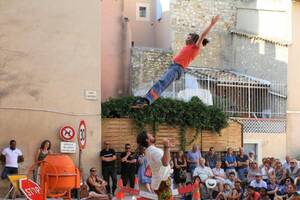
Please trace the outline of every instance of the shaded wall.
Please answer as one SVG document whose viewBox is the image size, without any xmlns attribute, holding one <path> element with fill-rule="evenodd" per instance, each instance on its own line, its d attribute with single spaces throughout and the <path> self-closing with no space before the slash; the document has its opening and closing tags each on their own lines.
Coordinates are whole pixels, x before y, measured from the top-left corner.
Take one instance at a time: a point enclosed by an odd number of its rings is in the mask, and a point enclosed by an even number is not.
<svg viewBox="0 0 300 200">
<path fill-rule="evenodd" d="M 131 40 L 134 44 L 134 46 L 143 47 L 154 47 L 155 41 L 155 34 L 154 29 L 155 17 L 156 9 L 155 4 L 155 0 L 124 0 L 124 17 L 126 17 L 129 19 L 132 36 Z M 150 16 L 149 20 L 138 20 L 137 18 L 137 14 L 136 10 L 137 6 L 137 3 L 144 3 L 149 4 L 150 12 Z"/>
<path fill-rule="evenodd" d="M 123 15 L 123 11 L 124 7 L 123 0 L 115 0 L 113 1 L 101 1 L 102 7 L 102 14 L 101 23 L 102 29 L 101 48 L 103 49 L 102 54 L 102 74 L 101 79 L 102 91 L 101 89 L 102 95 L 101 96 L 102 102 L 106 100 L 110 97 L 116 97 L 128 94 L 129 80 L 129 73 L 130 39 L 129 24 L 124 20 Z"/>
</svg>

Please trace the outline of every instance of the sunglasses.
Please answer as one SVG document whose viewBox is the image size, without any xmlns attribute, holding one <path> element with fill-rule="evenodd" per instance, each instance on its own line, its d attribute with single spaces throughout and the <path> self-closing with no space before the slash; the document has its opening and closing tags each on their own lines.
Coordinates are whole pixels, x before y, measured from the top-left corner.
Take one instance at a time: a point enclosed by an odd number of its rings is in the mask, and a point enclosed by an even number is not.
<svg viewBox="0 0 300 200">
<path fill-rule="evenodd" d="M 90 172 L 96 172 L 96 170 L 90 170 Z"/>
</svg>

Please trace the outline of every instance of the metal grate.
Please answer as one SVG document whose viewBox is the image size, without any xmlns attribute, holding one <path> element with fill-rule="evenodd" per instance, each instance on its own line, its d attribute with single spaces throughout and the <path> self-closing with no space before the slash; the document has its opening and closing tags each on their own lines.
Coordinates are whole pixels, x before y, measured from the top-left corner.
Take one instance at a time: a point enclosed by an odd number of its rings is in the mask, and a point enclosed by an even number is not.
<svg viewBox="0 0 300 200">
<path fill-rule="evenodd" d="M 286 119 L 264 119 L 238 118 L 233 118 L 236 120 L 242 124 L 243 124 L 243 132 L 246 133 L 286 133 Z"/>
</svg>

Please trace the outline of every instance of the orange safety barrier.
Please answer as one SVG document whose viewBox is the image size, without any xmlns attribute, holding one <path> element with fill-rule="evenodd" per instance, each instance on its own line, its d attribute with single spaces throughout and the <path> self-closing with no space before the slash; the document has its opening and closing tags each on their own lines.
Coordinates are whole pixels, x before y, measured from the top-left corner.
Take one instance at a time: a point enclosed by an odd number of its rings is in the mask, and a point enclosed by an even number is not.
<svg viewBox="0 0 300 200">
<path fill-rule="evenodd" d="M 119 191 L 116 193 L 116 199 L 119 200 L 124 200 L 125 196 L 125 194 L 123 192 Z"/>
<path fill-rule="evenodd" d="M 195 188 L 192 196 L 192 200 L 201 200 L 201 197 L 199 187 L 199 181 L 196 179 L 195 183 L 194 183 L 196 187 Z"/>
</svg>

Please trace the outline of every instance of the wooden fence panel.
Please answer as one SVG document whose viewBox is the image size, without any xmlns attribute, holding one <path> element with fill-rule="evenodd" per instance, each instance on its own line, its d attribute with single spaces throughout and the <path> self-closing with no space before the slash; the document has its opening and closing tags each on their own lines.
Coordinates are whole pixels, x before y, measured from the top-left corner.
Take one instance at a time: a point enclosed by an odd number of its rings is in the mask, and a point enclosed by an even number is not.
<svg viewBox="0 0 300 200">
<path fill-rule="evenodd" d="M 112 147 L 118 152 L 124 151 L 124 144 L 129 143 L 134 149 L 137 147 L 136 140 L 136 136 L 138 133 L 138 131 L 134 124 L 133 120 L 125 118 L 106 118 L 102 120 L 102 141 L 109 141 Z M 200 146 L 203 151 L 208 151 L 209 147 L 213 146 L 216 151 L 224 151 L 228 147 L 238 148 L 242 146 L 242 140 L 243 136 L 242 131 L 242 126 L 239 122 L 230 121 L 228 127 L 222 130 L 220 134 L 209 132 L 211 131 L 202 131 L 202 134 L 200 133 L 194 142 Z M 160 125 L 158 130 L 156 139 L 158 147 L 162 147 L 162 139 L 166 138 L 170 140 L 174 145 L 171 150 L 174 151 L 178 151 L 180 148 L 180 144 L 179 127 L 173 127 L 166 125 Z M 194 136 L 196 130 L 192 129 L 187 129 L 186 134 L 186 143 L 187 145 L 186 150 L 191 149 L 192 144 L 189 144 Z M 150 126 L 146 126 L 146 130 L 152 132 Z"/>
</svg>

